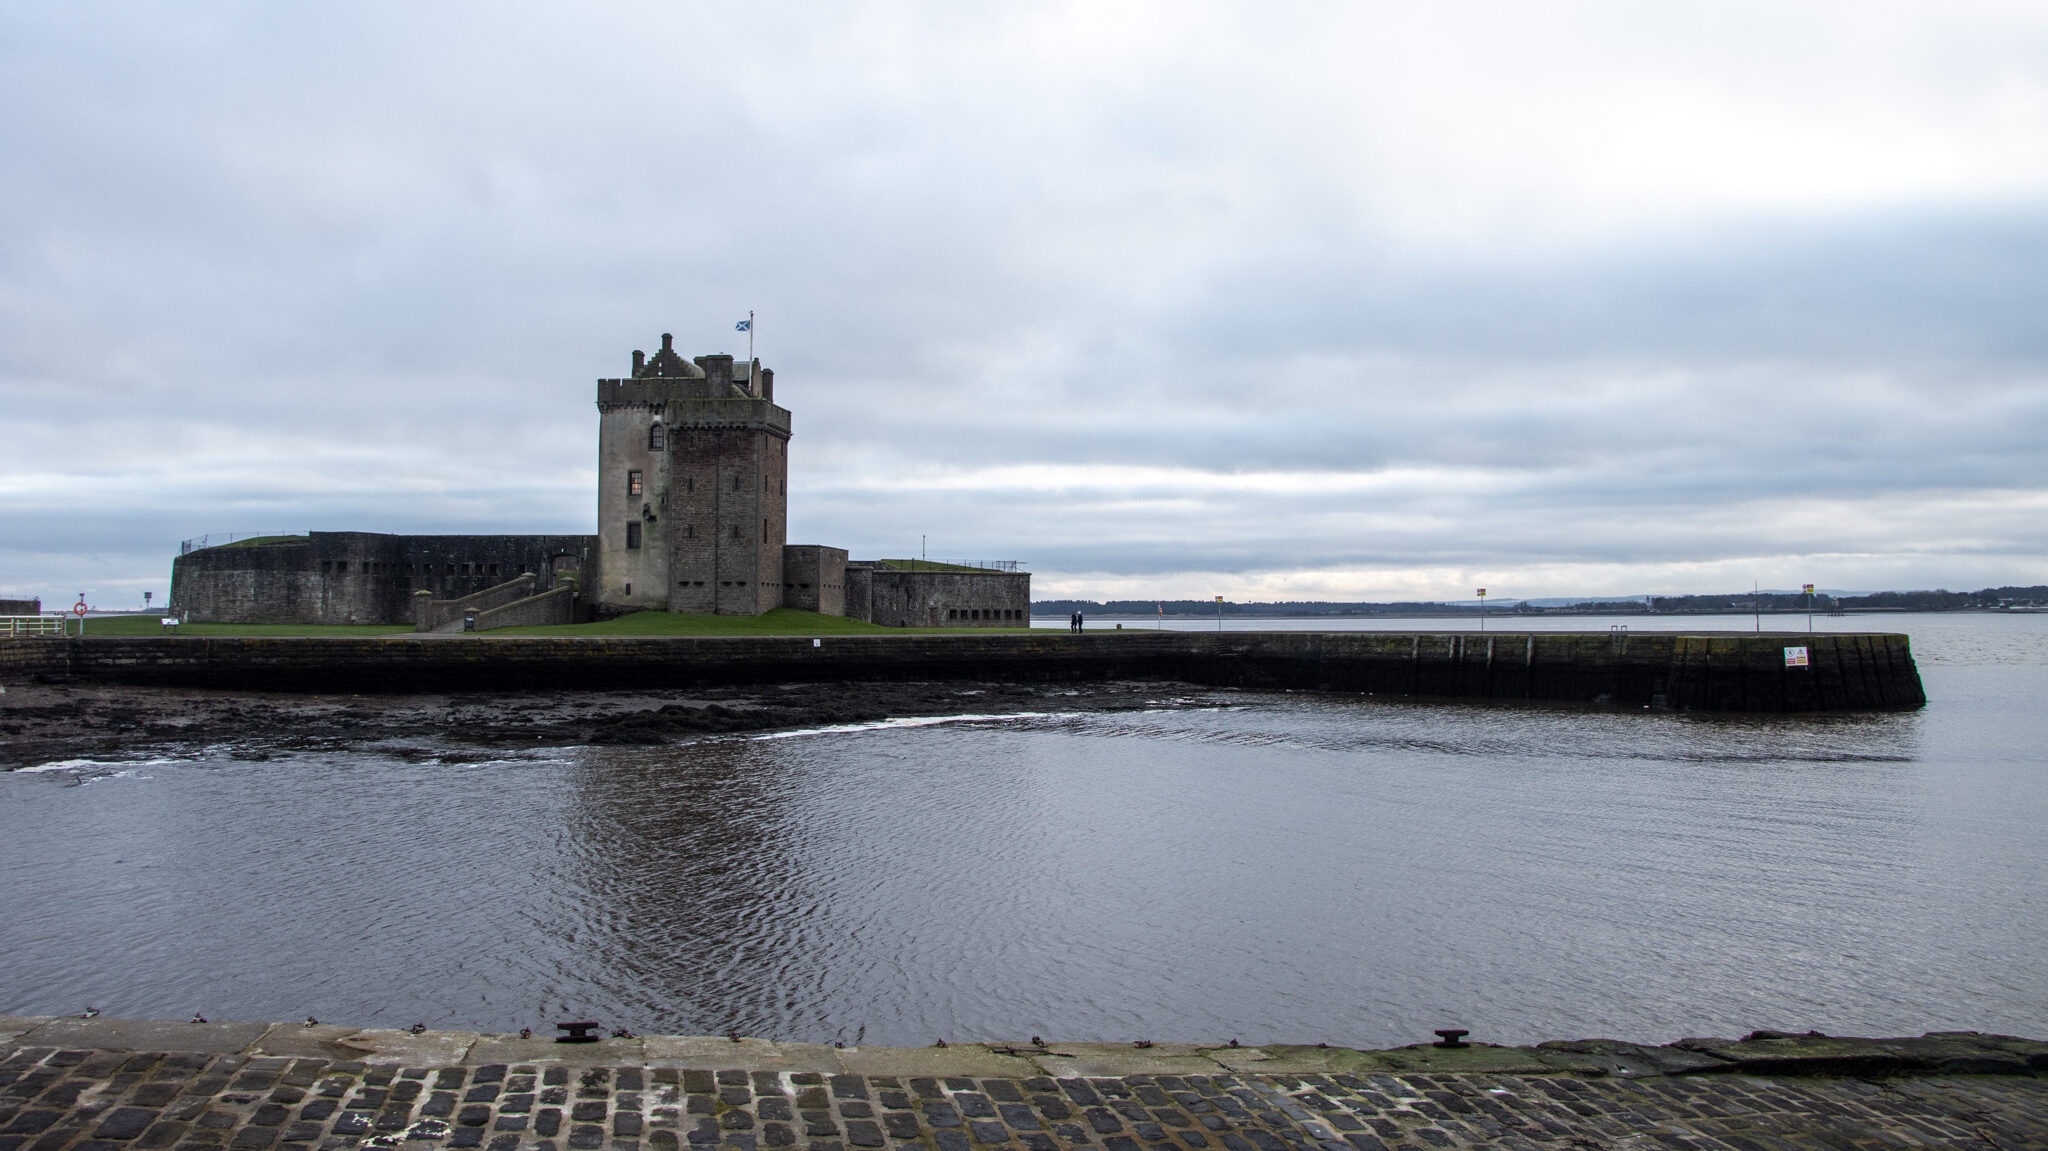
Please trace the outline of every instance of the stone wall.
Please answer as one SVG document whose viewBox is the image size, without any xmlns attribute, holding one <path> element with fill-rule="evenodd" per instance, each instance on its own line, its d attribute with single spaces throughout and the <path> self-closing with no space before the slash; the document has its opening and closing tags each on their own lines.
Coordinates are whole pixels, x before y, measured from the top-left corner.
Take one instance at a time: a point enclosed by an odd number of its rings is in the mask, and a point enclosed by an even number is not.
<svg viewBox="0 0 2048 1151">
<path fill-rule="evenodd" d="M 764 427 L 684 425 L 671 428 L 671 485 L 665 542 L 669 549 L 667 610 L 680 612 L 755 615 L 782 605 L 784 597 L 783 555 L 787 531 L 787 437 Z"/>
<path fill-rule="evenodd" d="M 784 548 L 783 573 L 784 607 L 841 616 L 846 614 L 846 571 L 848 554 L 846 550 L 818 545 L 789 545 Z"/>
<path fill-rule="evenodd" d="M 879 561 L 871 569 L 868 620 L 881 625 L 895 627 L 1028 627 L 1030 615 L 1030 574 L 984 570 L 905 570 Z"/>
<path fill-rule="evenodd" d="M 620 610 L 664 610 L 668 603 L 668 553 L 664 531 L 671 482 L 665 428 L 662 449 L 653 448 L 652 430 L 662 422 L 661 413 L 668 397 L 664 385 L 679 386 L 682 381 L 633 381 L 631 389 L 607 386 L 621 381 L 601 381 L 600 386 L 597 535 L 604 560 L 602 581 L 585 584 L 600 602 Z"/>
<path fill-rule="evenodd" d="M 871 622 L 872 614 L 874 564 L 867 562 L 848 562 L 845 572 L 845 600 L 843 614 L 850 619 Z"/>
<path fill-rule="evenodd" d="M 471 595 L 531 571 L 541 591 L 552 587 L 561 574 L 591 573 L 596 541 L 592 536 L 408 536 L 352 532 L 315 532 L 310 535 L 200 549 L 176 558 L 168 612 L 193 622 L 411 625 L 414 621 L 413 592 L 424 589 L 443 599 Z"/>
<path fill-rule="evenodd" d="M 387 692 L 582 687 L 688 688 L 751 683 L 961 679 L 1027 681 L 1163 680 L 1267 690 L 1290 689 L 1405 696 L 1573 702 L 1704 711 L 1792 712 L 1919 707 L 1926 698 L 1904 635 L 1804 635 L 1549 634 L 1042 632 L 1032 634 L 943 634 L 800 637 L 483 637 L 461 644 L 410 637 L 224 638 L 216 637 L 0 639 L 0 670 L 30 668 L 91 681 L 265 690 Z M 1789 665 L 1786 648 L 1805 649 L 1807 664 Z"/>
<path fill-rule="evenodd" d="M 40 598 L 30 599 L 0 599 L 0 616 L 23 616 L 38 615 L 42 612 Z"/>
</svg>

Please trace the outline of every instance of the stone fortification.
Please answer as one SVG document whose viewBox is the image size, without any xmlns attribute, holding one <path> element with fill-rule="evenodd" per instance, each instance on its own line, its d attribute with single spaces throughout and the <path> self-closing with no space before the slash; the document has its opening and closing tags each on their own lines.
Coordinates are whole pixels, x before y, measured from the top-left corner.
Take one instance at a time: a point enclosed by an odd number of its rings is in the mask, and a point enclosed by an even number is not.
<svg viewBox="0 0 2048 1151">
<path fill-rule="evenodd" d="M 818 612 L 822 614 L 867 619 L 867 613 L 855 614 L 849 611 L 846 587 L 848 553 L 842 549 L 816 545 L 793 545 L 783 548 L 784 603 L 787 607 Z"/>
<path fill-rule="evenodd" d="M 291 1023 L 155 1023 L 104 1019 L 0 1018 L 0 1140 L 23 1151 L 113 1151 L 125 1147 L 190 1151 L 335 1151 L 398 1147 L 546 1151 L 802 1148 L 806 1151 L 1352 1151 L 1660 1147 L 1720 1151 L 1796 1148 L 2048 1147 L 2048 1043 L 1958 1031 L 1891 1040 L 1758 1032 L 1743 1040 L 1695 1039 L 1659 1047 L 1595 1039 L 1512 1047 L 1422 1044 L 1381 1051 L 1285 1044 L 1007 1041 L 896 1048 L 772 1042 L 751 1038 L 614 1035 L 575 1045 L 540 1036 Z"/>
<path fill-rule="evenodd" d="M 1030 612 L 1029 573 L 944 565 L 931 566 L 912 561 L 868 561 L 850 565 L 859 573 L 858 594 L 849 596 L 846 614 L 884 626 L 929 628 L 936 627 L 1029 627 Z"/>
<path fill-rule="evenodd" d="M 1699 711 L 1800 712 L 1919 707 L 1926 699 L 1905 635 L 1633 635 L 1619 642 L 1604 634 L 1236 633 L 1116 632 L 1039 634 L 932 634 L 818 637 L 479 637 L 460 642 L 423 642 L 409 637 L 0 639 L 0 673 L 119 683 L 285 690 L 373 692 L 549 688 L 643 688 L 872 680 L 1173 681 L 1206 685 L 1447 698 L 1584 703 Z M 1804 651 L 1806 663 L 1789 666 L 1786 649 Z"/>
<path fill-rule="evenodd" d="M 634 351 L 630 377 L 598 380 L 598 522 L 595 536 L 397 536 L 348 532 L 249 540 L 190 551 L 175 560 L 169 610 L 195 623 L 410 624 L 417 616 L 412 597 L 423 589 L 442 601 L 464 599 L 527 572 L 538 576 L 537 593 L 551 592 L 565 572 L 579 576 L 566 621 L 644 611 L 752 615 L 785 606 L 901 626 L 970 627 L 1021 626 L 1028 622 L 1029 573 L 948 577 L 872 561 L 851 573 L 843 549 L 787 543 L 790 412 L 774 403 L 774 371 L 724 354 L 683 359 L 666 333 L 653 357 Z M 555 621 L 562 613 L 551 599 L 499 617 Z M 465 609 L 445 601 L 424 610 L 439 623 Z"/>
<path fill-rule="evenodd" d="M 635 351 L 631 378 L 599 380 L 599 535 L 604 575 L 593 587 L 601 615 L 648 610 L 756 615 L 784 604 L 782 564 L 787 525 L 787 446 L 791 431 L 791 413 L 773 403 L 773 372 L 753 362 L 738 364 L 728 354 L 683 359 L 667 333 L 652 358 Z"/>
<path fill-rule="evenodd" d="M 536 590 L 547 590 L 593 566 L 596 540 L 589 536 L 416 536 L 358 532 L 313 532 L 306 536 L 282 536 L 194 550 L 175 559 L 168 611 L 191 622 L 218 623 L 369 624 L 411 625 L 416 621 L 415 594 L 423 590 L 443 600 L 471 595 L 528 573 L 536 576 Z"/>
<path fill-rule="evenodd" d="M 995 627 L 1028 625 L 1030 574 L 896 564 L 881 560 L 850 563 L 841 548 L 787 544 L 791 412 L 774 403 L 774 373 L 757 362 L 738 362 L 725 354 L 683 359 L 666 333 L 653 357 L 635 351 L 631 377 L 596 381 L 599 414 L 599 533 L 603 578 L 593 587 L 597 613 L 606 617 L 637 610 L 753 615 L 784 606 L 900 627 Z"/>
<path fill-rule="evenodd" d="M 0 599 L 0 616 L 32 616 L 41 614 L 41 602 L 39 598 L 29 598 L 27 599 Z"/>
</svg>

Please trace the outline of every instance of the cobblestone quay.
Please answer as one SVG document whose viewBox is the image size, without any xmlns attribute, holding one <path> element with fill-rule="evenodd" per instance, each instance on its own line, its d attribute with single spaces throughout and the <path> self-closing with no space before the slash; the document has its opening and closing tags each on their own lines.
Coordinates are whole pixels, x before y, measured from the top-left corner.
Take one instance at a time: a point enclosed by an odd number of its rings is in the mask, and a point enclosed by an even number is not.
<svg viewBox="0 0 2048 1151">
<path fill-rule="evenodd" d="M 623 1037 L 582 1045 L 469 1033 L 358 1030 L 328 1026 L 0 1018 L 0 1151 L 344 1151 L 357 1148 L 484 1149 L 491 1151 L 759 1151 L 763 1148 L 953 1151 L 1433 1151 L 1455 1147 L 1732 1149 L 1949 1147 L 2048 1148 L 2048 1044 L 1956 1032 L 1898 1041 L 1758 1036 L 1743 1041 L 1697 1040 L 1656 1048 L 1606 1041 L 1448 1050 L 1427 1045 L 1373 1053 L 1327 1048 L 1072 1044 L 841 1049 L 747 1039 Z"/>
</svg>

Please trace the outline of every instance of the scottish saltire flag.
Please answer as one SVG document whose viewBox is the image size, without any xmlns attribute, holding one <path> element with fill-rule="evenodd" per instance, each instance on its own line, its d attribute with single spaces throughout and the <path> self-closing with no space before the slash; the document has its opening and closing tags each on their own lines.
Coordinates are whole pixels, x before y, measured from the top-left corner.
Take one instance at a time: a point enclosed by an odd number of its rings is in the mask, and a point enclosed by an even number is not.
<svg viewBox="0 0 2048 1151">
<path fill-rule="evenodd" d="M 753 323 L 752 319 L 736 322 L 735 330 L 742 332 L 750 332 Z"/>
</svg>

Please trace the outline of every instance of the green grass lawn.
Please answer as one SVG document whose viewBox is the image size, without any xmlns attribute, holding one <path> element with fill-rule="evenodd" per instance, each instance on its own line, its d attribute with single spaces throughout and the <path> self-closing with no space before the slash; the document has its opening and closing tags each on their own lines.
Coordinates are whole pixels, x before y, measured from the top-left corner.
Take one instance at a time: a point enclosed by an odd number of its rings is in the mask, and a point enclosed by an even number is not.
<svg viewBox="0 0 2048 1151">
<path fill-rule="evenodd" d="M 862 621 L 793 609 L 775 609 L 758 616 L 740 616 L 644 611 L 593 624 L 520 627 L 493 630 L 486 635 L 695 636 L 775 636 L 886 635 L 952 633 L 968 630 L 957 628 L 890 628 Z M 971 629 L 976 632 L 1029 631 L 1025 628 L 1002 629 Z"/>
<path fill-rule="evenodd" d="M 90 618 L 85 621 L 85 633 L 89 636 L 150 636 L 174 634 L 188 636 L 365 636 L 411 633 L 414 629 L 409 625 L 311 625 L 289 624 L 216 624 L 194 623 L 167 630 L 160 624 L 158 615 Z"/>
<path fill-rule="evenodd" d="M 857 620 L 792 609 L 775 609 L 757 617 L 644 611 L 593 624 L 516 627 L 490 630 L 484 636 L 780 636 L 887 635 L 957 633 L 1028 632 L 1029 628 L 891 628 Z M 413 633 L 410 625 L 187 624 L 171 631 L 162 627 L 157 616 L 95 617 L 85 621 L 87 636 L 151 636 L 171 634 L 190 636 L 371 636 Z"/>
</svg>

